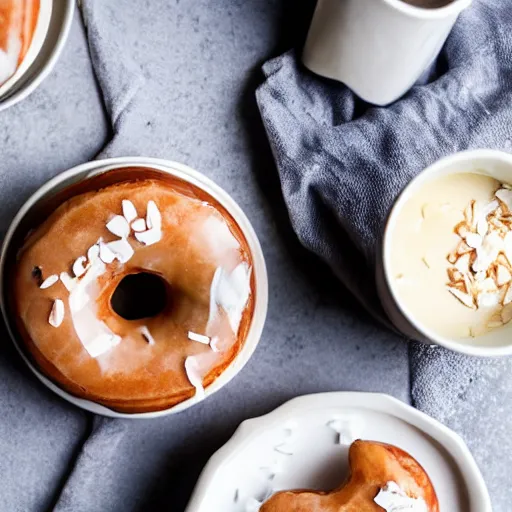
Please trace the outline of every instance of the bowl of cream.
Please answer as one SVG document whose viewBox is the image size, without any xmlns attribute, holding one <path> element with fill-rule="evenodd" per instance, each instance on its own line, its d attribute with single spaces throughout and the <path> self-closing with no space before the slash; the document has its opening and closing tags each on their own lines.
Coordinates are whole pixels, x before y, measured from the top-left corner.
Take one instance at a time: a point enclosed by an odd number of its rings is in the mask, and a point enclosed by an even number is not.
<svg viewBox="0 0 512 512">
<path fill-rule="evenodd" d="M 490 150 L 475 150 L 455 154 L 444 158 L 426 169 L 407 186 L 397 200 L 390 213 L 384 235 L 381 258 L 377 276 L 379 294 L 384 308 L 394 325 L 407 336 L 413 339 L 442 346 L 461 353 L 480 356 L 500 356 L 512 354 L 512 154 Z"/>
</svg>

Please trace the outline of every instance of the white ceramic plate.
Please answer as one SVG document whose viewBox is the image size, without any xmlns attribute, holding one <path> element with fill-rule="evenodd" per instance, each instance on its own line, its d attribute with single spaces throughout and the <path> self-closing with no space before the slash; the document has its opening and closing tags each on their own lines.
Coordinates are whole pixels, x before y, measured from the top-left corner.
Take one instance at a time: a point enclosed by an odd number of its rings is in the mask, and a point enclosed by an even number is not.
<svg viewBox="0 0 512 512">
<path fill-rule="evenodd" d="M 350 443 L 358 438 L 393 444 L 405 450 L 418 460 L 430 476 L 438 496 L 441 512 L 492 512 L 490 498 L 481 474 L 470 452 L 460 437 L 448 428 L 424 414 L 392 397 L 382 394 L 338 392 L 305 396 L 294 399 L 267 415 L 243 422 L 230 441 L 212 457 L 203 471 L 186 512 L 246 512 L 258 510 L 254 500 L 261 501 L 277 490 L 304 488 L 330 490 L 340 485 L 348 471 L 347 453 Z"/>
<path fill-rule="evenodd" d="M 12 106 L 25 98 L 34 91 L 52 70 L 63 48 L 69 32 L 75 7 L 73 0 L 41 0 L 41 12 L 34 39 L 22 64 L 14 76 L 7 81 L 0 89 L 0 111 Z"/>
<path fill-rule="evenodd" d="M 4 96 L 23 76 L 33 63 L 37 57 L 43 45 L 47 35 L 51 17 L 53 0 L 40 0 L 40 9 L 35 31 L 33 35 L 32 41 L 26 55 L 21 64 L 13 75 L 4 83 L 0 87 L 0 97 Z"/>
<path fill-rule="evenodd" d="M 234 217 L 245 236 L 253 258 L 253 271 L 255 276 L 257 291 L 253 317 L 244 346 L 233 362 L 212 384 L 205 389 L 205 398 L 219 390 L 241 371 L 252 355 L 260 339 L 267 312 L 268 296 L 268 285 L 266 267 L 260 244 L 250 222 L 235 201 L 222 189 L 212 181 L 200 173 L 183 164 L 159 159 L 140 157 L 122 157 L 95 161 L 80 165 L 56 176 L 37 191 L 22 207 L 11 224 L 4 239 L 0 255 L 0 287 L 2 298 L 5 293 L 6 262 L 9 245 L 20 223 L 35 205 L 46 197 L 50 197 L 59 191 L 86 178 L 124 167 L 148 167 L 166 172 L 195 185 L 211 195 Z M 117 412 L 91 401 L 77 398 L 59 387 L 41 373 L 27 357 L 18 342 L 15 328 L 12 326 L 4 300 L 0 300 L 0 307 L 12 339 L 21 356 L 38 379 L 58 395 L 77 406 L 94 413 L 117 418 L 153 418 L 180 412 L 196 404 L 197 398 L 193 397 L 163 411 L 130 414 Z"/>
</svg>

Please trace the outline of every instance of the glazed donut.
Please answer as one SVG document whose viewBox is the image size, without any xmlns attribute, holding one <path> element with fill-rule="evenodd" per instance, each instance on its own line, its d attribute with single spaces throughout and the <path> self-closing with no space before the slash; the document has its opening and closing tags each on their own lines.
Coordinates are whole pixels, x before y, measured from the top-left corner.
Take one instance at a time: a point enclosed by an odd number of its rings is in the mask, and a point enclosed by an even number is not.
<svg viewBox="0 0 512 512">
<path fill-rule="evenodd" d="M 252 271 L 252 258 L 244 235 L 231 215 L 213 198 L 197 187 L 163 173 L 137 170 L 142 179 L 124 179 L 131 171 L 107 172 L 110 180 L 122 180 L 97 189 L 98 182 L 89 182 L 87 193 L 72 187 L 63 192 L 67 200 L 53 199 L 61 204 L 47 219 L 29 234 L 16 256 L 12 282 L 12 314 L 25 350 L 43 373 L 73 395 L 99 403 L 116 411 L 133 413 L 166 409 L 193 396 L 201 397 L 205 390 L 232 362 L 243 346 L 252 319 L 256 289 Z"/>
<path fill-rule="evenodd" d="M 13 75 L 21 64 L 30 46 L 36 28 L 40 7 L 40 0 L 0 0 L 0 85 Z"/>
<path fill-rule="evenodd" d="M 290 491 L 278 492 L 262 505 L 259 512 L 397 512 L 401 510 L 407 510 L 411 512 L 439 512 L 439 505 L 434 488 L 426 472 L 414 458 L 403 450 L 392 445 L 369 441 L 357 440 L 350 446 L 349 457 L 350 475 L 346 482 L 339 488 L 331 492 L 307 491 Z"/>
</svg>

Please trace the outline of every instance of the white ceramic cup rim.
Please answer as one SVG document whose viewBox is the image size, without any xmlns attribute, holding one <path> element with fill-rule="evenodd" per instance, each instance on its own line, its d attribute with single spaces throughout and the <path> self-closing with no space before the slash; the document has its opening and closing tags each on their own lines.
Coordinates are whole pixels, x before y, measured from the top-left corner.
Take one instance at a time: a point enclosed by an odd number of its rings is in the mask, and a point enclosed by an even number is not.
<svg viewBox="0 0 512 512">
<path fill-rule="evenodd" d="M 512 338 L 510 344 L 502 346 L 492 346 L 470 345 L 441 336 L 418 321 L 410 314 L 401 302 L 395 290 L 391 276 L 390 264 L 392 245 L 392 234 L 399 215 L 404 205 L 409 198 L 411 193 L 423 183 L 429 181 L 430 177 L 445 168 L 478 160 L 486 160 L 500 162 L 510 167 L 512 176 L 512 154 L 496 150 L 480 149 L 459 152 L 441 159 L 425 169 L 412 180 L 408 184 L 401 193 L 393 206 L 387 221 L 384 234 L 382 255 L 385 279 L 388 289 L 395 304 L 407 321 L 423 336 L 434 343 L 456 352 L 472 356 L 493 357 L 512 355 Z"/>
<path fill-rule="evenodd" d="M 72 168 L 54 177 L 37 190 L 24 204 L 14 218 L 5 236 L 0 253 L 0 294 L 4 294 L 5 265 L 10 242 L 20 223 L 27 213 L 42 199 L 60 189 L 102 173 L 125 167 L 144 167 L 166 172 L 198 187 L 206 192 L 219 202 L 235 219 L 246 239 L 253 259 L 253 270 L 257 285 L 257 290 L 253 316 L 243 348 L 236 357 L 221 375 L 209 386 L 205 388 L 205 399 L 220 389 L 239 373 L 252 356 L 260 340 L 266 316 L 268 303 L 268 280 L 264 256 L 257 236 L 249 220 L 239 206 L 226 191 L 202 174 L 186 165 L 177 162 L 145 157 L 120 157 L 89 162 Z M 20 346 L 16 330 L 11 324 L 6 303 L 0 299 L 0 308 L 10 336 L 18 352 L 38 379 L 50 389 L 64 399 L 85 410 L 108 417 L 136 419 L 149 419 L 180 412 L 202 402 L 193 397 L 164 410 L 140 413 L 121 413 L 89 400 L 79 398 L 61 388 L 39 371 Z"/>
<path fill-rule="evenodd" d="M 453 0 L 447 5 L 435 8 L 428 8 L 409 4 L 402 0 L 382 0 L 391 7 L 404 14 L 413 18 L 429 20 L 444 18 L 457 15 L 472 4 L 472 0 Z"/>
</svg>

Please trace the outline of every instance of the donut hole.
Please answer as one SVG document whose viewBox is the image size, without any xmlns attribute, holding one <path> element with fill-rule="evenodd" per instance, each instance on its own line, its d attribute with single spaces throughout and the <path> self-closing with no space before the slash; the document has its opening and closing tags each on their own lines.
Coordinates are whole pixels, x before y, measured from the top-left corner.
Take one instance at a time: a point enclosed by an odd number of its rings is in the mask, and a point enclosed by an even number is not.
<svg viewBox="0 0 512 512">
<path fill-rule="evenodd" d="M 114 312 L 125 320 L 136 320 L 158 316 L 166 307 L 168 302 L 167 285 L 165 281 L 157 275 L 144 272 L 127 275 L 120 281 L 111 298 L 111 306 Z"/>
</svg>

